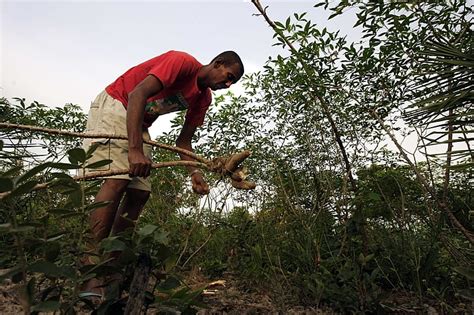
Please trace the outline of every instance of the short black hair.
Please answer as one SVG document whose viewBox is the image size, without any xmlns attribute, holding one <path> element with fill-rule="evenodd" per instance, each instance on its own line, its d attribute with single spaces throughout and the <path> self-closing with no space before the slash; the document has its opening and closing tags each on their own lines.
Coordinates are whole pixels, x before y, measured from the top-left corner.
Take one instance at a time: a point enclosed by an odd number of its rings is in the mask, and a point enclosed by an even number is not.
<svg viewBox="0 0 474 315">
<path fill-rule="evenodd" d="M 220 58 L 225 66 L 229 66 L 236 63 L 239 65 L 241 71 L 240 76 L 241 77 L 243 76 L 244 72 L 244 66 L 241 59 L 237 53 L 233 51 L 224 51 L 212 59 L 211 63 L 213 63 L 216 59 Z"/>
</svg>

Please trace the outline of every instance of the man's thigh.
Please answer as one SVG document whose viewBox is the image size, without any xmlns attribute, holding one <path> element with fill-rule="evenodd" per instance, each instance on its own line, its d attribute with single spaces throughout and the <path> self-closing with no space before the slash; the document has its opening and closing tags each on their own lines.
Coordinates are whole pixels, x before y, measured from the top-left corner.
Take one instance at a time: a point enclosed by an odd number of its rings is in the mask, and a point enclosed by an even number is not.
<svg viewBox="0 0 474 315">
<path fill-rule="evenodd" d="M 108 135 L 120 135 L 127 136 L 126 123 L 126 110 L 120 102 L 112 98 L 105 91 L 100 93 L 92 104 L 89 113 L 86 132 Z M 111 164 L 98 168 L 90 169 L 86 169 L 86 174 L 99 171 L 122 170 L 129 170 L 128 155 L 128 140 L 112 139 L 105 137 L 97 139 L 86 139 L 82 145 L 86 151 L 93 145 L 97 146 L 92 156 L 88 162 L 90 164 L 102 160 L 112 160 Z M 124 179 L 131 181 L 128 187 L 147 191 L 151 191 L 151 184 L 147 179 L 140 177 L 131 177 L 127 174 L 103 177 L 103 178 Z M 151 145 L 144 144 L 144 152 L 151 160 Z M 144 131 L 145 140 L 150 138 L 147 131 Z"/>
</svg>

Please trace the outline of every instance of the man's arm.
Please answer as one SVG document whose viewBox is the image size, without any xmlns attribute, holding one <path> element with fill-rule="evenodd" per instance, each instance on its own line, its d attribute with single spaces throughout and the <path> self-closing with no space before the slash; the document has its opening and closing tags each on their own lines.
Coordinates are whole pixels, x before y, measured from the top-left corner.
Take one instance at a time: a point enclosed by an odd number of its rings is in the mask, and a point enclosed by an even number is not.
<svg viewBox="0 0 474 315">
<path fill-rule="evenodd" d="M 145 177 L 149 176 L 152 163 L 149 158 L 144 155 L 143 148 L 143 141 L 142 137 L 143 129 L 143 123 L 146 100 L 150 97 L 160 92 L 163 88 L 161 81 L 153 75 L 148 75 L 145 79 L 136 86 L 128 95 L 127 118 L 127 127 L 129 150 L 128 157 L 130 168 L 129 172 L 131 176 L 140 176 Z"/>
<path fill-rule="evenodd" d="M 196 127 L 189 124 L 189 123 L 186 119 L 183 127 L 176 141 L 176 145 L 179 147 L 187 150 L 193 152 L 191 144 L 192 137 L 193 137 L 196 130 Z M 203 195 L 209 193 L 209 188 L 203 177 L 202 171 L 194 167 L 190 166 L 187 168 L 191 176 L 192 185 L 193 191 L 199 194 Z M 195 161 L 190 157 L 184 154 L 180 154 L 181 159 L 184 160 Z"/>
</svg>

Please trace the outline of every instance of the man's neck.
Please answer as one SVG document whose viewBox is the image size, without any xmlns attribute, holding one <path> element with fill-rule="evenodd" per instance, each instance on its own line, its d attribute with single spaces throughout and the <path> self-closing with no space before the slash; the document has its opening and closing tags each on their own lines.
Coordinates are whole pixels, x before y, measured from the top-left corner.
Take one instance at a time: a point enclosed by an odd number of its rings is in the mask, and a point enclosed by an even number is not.
<svg viewBox="0 0 474 315">
<path fill-rule="evenodd" d="M 202 91 L 208 88 L 206 80 L 208 71 L 209 71 L 209 65 L 204 65 L 206 66 L 202 66 L 198 71 L 197 78 L 197 85 L 199 89 L 200 90 Z"/>
</svg>

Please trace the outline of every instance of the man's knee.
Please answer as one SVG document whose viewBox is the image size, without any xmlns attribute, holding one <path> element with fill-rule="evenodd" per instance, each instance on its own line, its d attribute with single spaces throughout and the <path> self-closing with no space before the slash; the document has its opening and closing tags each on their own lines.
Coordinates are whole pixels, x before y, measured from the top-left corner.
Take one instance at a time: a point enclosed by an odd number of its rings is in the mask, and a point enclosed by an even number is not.
<svg viewBox="0 0 474 315">
<path fill-rule="evenodd" d="M 126 188 L 130 181 L 125 179 L 113 179 L 107 178 L 109 179 L 105 179 L 102 185 L 103 190 L 104 189 L 108 189 L 112 190 L 116 192 L 121 192 L 121 193 L 125 192 Z"/>
</svg>

